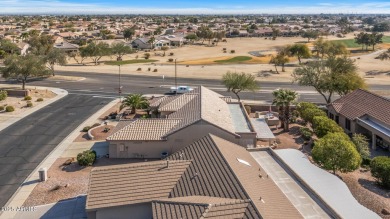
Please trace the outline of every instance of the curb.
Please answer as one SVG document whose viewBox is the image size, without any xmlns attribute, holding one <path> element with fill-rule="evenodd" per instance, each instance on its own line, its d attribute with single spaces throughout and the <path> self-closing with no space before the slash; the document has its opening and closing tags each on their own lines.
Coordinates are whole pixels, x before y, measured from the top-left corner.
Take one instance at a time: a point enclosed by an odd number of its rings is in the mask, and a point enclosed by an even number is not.
<svg viewBox="0 0 390 219">
<path fill-rule="evenodd" d="M 31 173 L 8 201 L 4 206 L 11 207 L 21 207 L 25 201 L 29 196 L 37 184 L 38 183 L 26 183 L 29 182 L 39 182 L 39 175 L 38 170 L 41 168 L 46 167 L 49 169 L 52 165 L 61 155 L 65 150 L 73 141 L 80 134 L 80 130 L 87 124 L 95 122 L 100 116 L 102 114 L 115 105 L 118 101 L 118 99 L 115 99 L 96 112 L 82 123 L 59 144 L 45 157 L 42 161 Z M 14 218 L 17 213 L 16 211 L 0 211 L 0 219 L 9 219 Z"/>
<path fill-rule="evenodd" d="M 27 116 L 58 100 L 68 95 L 68 92 L 65 90 L 58 88 L 54 88 L 37 86 L 31 87 L 33 86 L 26 86 L 26 89 L 38 88 L 42 89 L 46 89 L 51 91 L 57 94 L 57 96 L 44 102 L 45 103 L 40 104 L 37 106 L 27 110 L 22 114 L 24 115 L 16 115 L 11 117 L 5 121 L 1 123 L 0 124 L 0 131 L 17 122 Z"/>
</svg>

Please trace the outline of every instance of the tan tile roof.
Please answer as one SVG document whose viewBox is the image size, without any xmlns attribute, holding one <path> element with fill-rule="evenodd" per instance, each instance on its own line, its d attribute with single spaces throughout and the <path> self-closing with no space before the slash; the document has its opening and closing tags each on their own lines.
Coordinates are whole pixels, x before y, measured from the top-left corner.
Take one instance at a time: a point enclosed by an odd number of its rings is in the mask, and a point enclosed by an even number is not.
<svg viewBox="0 0 390 219">
<path fill-rule="evenodd" d="M 153 219 L 164 219 L 185 218 L 189 218 L 193 219 L 198 218 L 243 218 L 247 207 L 250 200 L 243 200 L 220 198 L 216 197 L 200 196 L 187 196 L 189 197 L 184 197 L 165 199 L 156 200 L 152 202 L 153 212 Z"/>
<path fill-rule="evenodd" d="M 342 97 L 330 104 L 335 110 L 339 114 L 343 115 L 352 120 L 363 116 L 368 115 L 386 124 L 390 125 L 390 100 L 378 95 L 362 89 L 358 89 L 351 93 L 346 95 L 347 96 Z"/>
<path fill-rule="evenodd" d="M 178 124 L 182 121 L 179 119 L 138 119 L 125 126 L 121 129 L 115 132 L 106 139 L 108 140 L 162 140 L 164 136 Z"/>
<path fill-rule="evenodd" d="M 192 100 L 198 96 L 197 94 L 186 94 L 182 95 L 177 95 L 177 97 L 175 98 L 171 98 L 169 102 L 161 104 L 159 108 L 159 111 L 162 112 L 167 112 L 165 111 L 172 112 L 177 111 L 187 104 Z M 169 99 L 168 97 L 167 99 Z"/>
<path fill-rule="evenodd" d="M 233 143 L 226 141 L 215 136 L 209 135 L 195 142 L 189 146 L 171 155 L 168 159 L 182 159 L 193 160 L 193 162 L 185 172 L 171 192 L 170 197 L 179 197 L 195 195 L 219 197 L 244 200 L 251 199 L 251 203 L 247 207 L 244 218 L 259 218 L 260 216 L 264 218 L 303 218 L 300 214 L 294 207 L 271 179 L 264 176 L 260 178 L 261 171 L 259 171 L 260 166 L 249 153 L 246 149 Z M 238 161 L 238 158 L 247 162 L 252 166 L 248 166 Z"/>
<path fill-rule="evenodd" d="M 167 161 L 157 161 L 133 164 L 118 165 L 106 167 L 98 167 L 93 169 L 90 174 L 90 179 L 87 200 L 86 209 L 94 209 L 148 202 L 156 199 L 167 198 L 170 192 L 180 177 L 190 164 L 192 161 L 187 160 L 185 161 L 169 161 L 169 167 L 167 167 Z"/>
</svg>

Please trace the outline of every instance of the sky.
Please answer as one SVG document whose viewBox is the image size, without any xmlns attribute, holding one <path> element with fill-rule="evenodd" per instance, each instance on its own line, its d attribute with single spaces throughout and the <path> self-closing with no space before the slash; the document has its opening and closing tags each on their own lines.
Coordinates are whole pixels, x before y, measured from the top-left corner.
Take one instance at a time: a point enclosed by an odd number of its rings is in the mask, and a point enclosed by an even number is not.
<svg viewBox="0 0 390 219">
<path fill-rule="evenodd" d="M 378 0 L 374 1 L 362 0 L 328 0 L 320 1 L 298 0 L 240 0 L 195 0 L 191 1 L 169 0 L 149 0 L 145 1 L 139 0 L 61 0 L 0 0 L 0 14 L 84 14 L 308 14 L 331 13 L 336 14 L 340 13 L 349 14 L 390 14 L 390 1 L 382 1 Z"/>
</svg>

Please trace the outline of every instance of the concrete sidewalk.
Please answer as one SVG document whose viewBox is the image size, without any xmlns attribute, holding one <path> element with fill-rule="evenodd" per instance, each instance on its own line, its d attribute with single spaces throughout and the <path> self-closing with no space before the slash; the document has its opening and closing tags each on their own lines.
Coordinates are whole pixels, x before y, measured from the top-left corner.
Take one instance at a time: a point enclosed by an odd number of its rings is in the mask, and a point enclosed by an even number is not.
<svg viewBox="0 0 390 219">
<path fill-rule="evenodd" d="M 33 107 L 18 115 L 14 115 L 10 116 L 3 121 L 0 122 L 0 131 L 1 131 L 11 125 L 25 117 L 35 112 L 52 103 L 68 95 L 68 91 L 58 88 L 43 87 L 37 86 L 26 86 L 26 89 L 36 89 L 34 88 L 43 89 L 47 89 L 58 95 L 56 97 L 49 99 L 34 107 Z M 14 87 L 14 85 L 9 85 L 3 84 L 0 86 L 5 87 Z"/>
<path fill-rule="evenodd" d="M 85 126 L 95 123 L 101 115 L 115 105 L 119 100 L 115 99 L 95 113 L 90 118 L 86 120 L 81 124 L 70 134 L 43 160 L 24 182 L 10 199 L 5 206 L 9 208 L 15 208 L 23 206 L 24 202 L 29 196 L 39 181 L 39 175 L 38 170 L 44 167 L 49 169 L 56 160 L 63 155 L 66 150 L 72 144 L 74 139 L 80 134 L 80 130 Z M 17 212 L 15 211 L 4 211 L 0 213 L 0 219 L 9 219 L 14 218 Z"/>
</svg>

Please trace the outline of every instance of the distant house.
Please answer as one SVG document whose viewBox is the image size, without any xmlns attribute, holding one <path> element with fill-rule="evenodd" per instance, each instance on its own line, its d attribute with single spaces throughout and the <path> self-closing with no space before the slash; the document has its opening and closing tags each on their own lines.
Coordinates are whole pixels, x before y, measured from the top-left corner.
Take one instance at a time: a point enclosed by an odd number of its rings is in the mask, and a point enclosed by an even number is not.
<svg viewBox="0 0 390 219">
<path fill-rule="evenodd" d="M 157 36 L 153 44 L 149 43 L 150 38 L 137 38 L 131 42 L 132 46 L 132 47 L 138 49 L 142 50 L 145 49 L 152 49 L 156 48 L 159 49 L 164 46 L 170 46 L 170 41 L 164 38 L 158 37 Z"/>
<path fill-rule="evenodd" d="M 189 219 L 226 218 L 304 218 L 271 178 L 260 175 L 265 173 L 262 168 L 246 149 L 240 146 L 213 135 L 207 135 L 181 149 L 164 160 L 94 168 L 91 172 L 87 195 L 86 210 L 89 219 L 115 218 L 120 219 L 124 218 L 141 219 L 149 218 L 162 219 L 185 218 Z"/>
<path fill-rule="evenodd" d="M 256 146 L 256 133 L 242 104 L 238 102 L 225 102 L 231 99 L 224 97 L 204 87 L 197 87 L 193 91 L 181 95 L 169 96 L 160 99 L 151 104 L 151 111 L 158 118 L 146 119 L 140 119 L 133 121 L 121 121 L 112 135 L 108 137 L 110 158 L 161 158 L 163 154 L 170 154 L 180 150 L 183 145 L 187 145 L 210 133 L 240 145 L 246 148 L 250 148 Z"/>
<path fill-rule="evenodd" d="M 375 149 L 379 146 L 388 150 L 390 150 L 390 99 L 378 95 L 362 89 L 359 89 L 333 102 L 327 106 L 328 112 L 328 116 L 341 126 L 347 134 L 360 133 L 366 135 L 371 141 L 372 148 Z"/>
<path fill-rule="evenodd" d="M 66 52 L 77 52 L 79 48 L 79 46 L 78 45 L 69 43 L 65 41 L 62 42 L 58 43 L 57 43 L 52 46 L 55 48 L 57 48 L 62 50 Z"/>
</svg>

